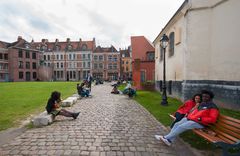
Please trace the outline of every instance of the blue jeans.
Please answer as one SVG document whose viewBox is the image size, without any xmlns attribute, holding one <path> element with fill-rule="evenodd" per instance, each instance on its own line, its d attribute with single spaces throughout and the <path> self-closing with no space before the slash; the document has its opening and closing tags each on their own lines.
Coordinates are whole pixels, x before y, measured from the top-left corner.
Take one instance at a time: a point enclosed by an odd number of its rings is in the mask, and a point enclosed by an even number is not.
<svg viewBox="0 0 240 156">
<path fill-rule="evenodd" d="M 171 142 L 174 141 L 177 136 L 182 133 L 188 130 L 196 128 L 201 129 L 199 128 L 204 128 L 204 126 L 194 121 L 190 120 L 188 120 L 185 116 L 183 119 L 176 123 L 175 124 L 171 130 L 169 134 L 165 135 L 164 138 L 165 138 L 171 141 Z"/>
<path fill-rule="evenodd" d="M 81 92 L 81 96 L 84 97 L 86 96 L 87 98 L 89 95 L 89 91 L 88 90 L 84 90 Z"/>
</svg>

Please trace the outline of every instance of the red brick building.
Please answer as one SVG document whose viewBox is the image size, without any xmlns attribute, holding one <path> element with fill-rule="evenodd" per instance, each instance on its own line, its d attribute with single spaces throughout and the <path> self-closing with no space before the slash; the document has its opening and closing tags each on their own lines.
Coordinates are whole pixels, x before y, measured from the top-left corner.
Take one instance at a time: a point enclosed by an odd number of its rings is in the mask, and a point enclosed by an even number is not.
<svg viewBox="0 0 240 156">
<path fill-rule="evenodd" d="M 8 53 L 8 48 L 7 50 L 8 43 L 0 41 L 0 82 L 9 81 L 9 68 Z"/>
<path fill-rule="evenodd" d="M 93 63 L 92 74 L 94 78 L 99 78 L 105 80 L 117 80 L 120 76 L 120 53 L 118 52 L 114 46 L 108 47 L 104 47 L 98 46 L 93 52 Z"/>
<path fill-rule="evenodd" d="M 36 48 L 33 43 L 34 42 L 28 42 L 24 40 L 21 36 L 19 36 L 16 42 L 10 43 L 1 44 L 2 48 L 5 44 L 5 51 L 1 50 L 4 57 L 4 63 L 5 71 L 8 70 L 8 73 L 5 72 L 5 81 L 34 81 L 38 79 L 38 70 L 40 65 L 40 61 L 42 54 L 39 50 L 36 50 Z"/>
<path fill-rule="evenodd" d="M 120 77 L 124 80 L 132 80 L 132 59 L 131 55 L 132 56 L 131 48 L 130 45 L 127 49 L 121 50 L 120 48 L 119 52 L 120 50 L 120 67 L 121 65 L 120 72 Z"/>
<path fill-rule="evenodd" d="M 39 47 L 42 52 L 43 50 L 44 61 L 44 65 L 49 67 L 50 68 L 51 68 L 53 74 L 52 77 L 53 80 L 62 81 L 78 81 L 86 78 L 88 73 L 92 73 L 92 53 L 93 51 L 96 47 L 95 42 L 95 38 L 92 39 L 94 40 L 88 41 L 83 41 L 80 37 L 79 41 L 71 41 L 70 38 L 67 38 L 66 41 L 61 42 L 57 39 L 56 38 L 55 42 L 50 42 L 46 39 L 42 39 L 42 41 L 40 42 L 35 42 L 34 44 Z"/>
<path fill-rule="evenodd" d="M 138 89 L 143 89 L 143 86 L 145 82 L 150 82 L 148 81 L 154 82 L 155 64 L 155 49 L 152 43 L 147 39 L 143 36 L 132 36 L 131 38 L 132 58 L 132 73 L 134 86 Z"/>
</svg>

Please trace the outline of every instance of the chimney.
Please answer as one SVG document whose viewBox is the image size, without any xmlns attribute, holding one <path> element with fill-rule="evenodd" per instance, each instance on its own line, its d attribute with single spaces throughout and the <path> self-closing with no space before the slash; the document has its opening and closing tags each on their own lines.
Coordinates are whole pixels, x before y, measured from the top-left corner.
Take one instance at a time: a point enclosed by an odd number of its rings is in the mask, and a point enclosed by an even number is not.
<svg viewBox="0 0 240 156">
<path fill-rule="evenodd" d="M 45 43 L 45 39 L 42 39 L 42 43 Z"/>
<path fill-rule="evenodd" d="M 79 42 L 82 42 L 82 39 L 80 37 Z"/>
<path fill-rule="evenodd" d="M 32 39 L 31 43 L 34 43 L 34 39 Z"/>
<path fill-rule="evenodd" d="M 56 38 L 55 43 L 58 43 L 60 41 L 57 39 Z"/>
<path fill-rule="evenodd" d="M 17 41 L 18 41 L 22 40 L 22 36 L 18 36 Z"/>
<path fill-rule="evenodd" d="M 70 38 L 67 38 L 67 42 L 69 43 L 70 42 Z"/>
</svg>

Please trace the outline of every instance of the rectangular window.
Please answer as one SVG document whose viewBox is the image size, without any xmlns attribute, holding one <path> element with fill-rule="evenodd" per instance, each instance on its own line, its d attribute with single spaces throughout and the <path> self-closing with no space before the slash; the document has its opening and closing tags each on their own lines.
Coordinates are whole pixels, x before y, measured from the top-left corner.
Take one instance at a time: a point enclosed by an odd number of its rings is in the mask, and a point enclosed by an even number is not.
<svg viewBox="0 0 240 156">
<path fill-rule="evenodd" d="M 174 35 L 175 37 L 174 32 L 171 32 L 169 36 L 169 57 L 173 56 L 174 54 L 174 46 L 175 42 Z"/>
<path fill-rule="evenodd" d="M 103 69 L 103 64 L 101 62 L 99 65 L 100 70 L 101 69 Z"/>
<path fill-rule="evenodd" d="M 4 60 L 8 60 L 8 54 L 4 54 Z"/>
<path fill-rule="evenodd" d="M 117 69 L 117 64 L 115 62 L 113 65 L 113 69 Z"/>
<path fill-rule="evenodd" d="M 36 59 L 36 53 L 34 51 L 32 54 L 32 59 Z"/>
<path fill-rule="evenodd" d="M 108 57 L 108 61 L 112 61 L 112 56 L 110 54 Z"/>
<path fill-rule="evenodd" d="M 46 55 L 44 55 L 44 60 L 46 60 Z"/>
<path fill-rule="evenodd" d="M 97 61 L 98 57 L 97 55 L 94 55 L 94 61 Z"/>
<path fill-rule="evenodd" d="M 63 63 L 61 63 L 61 68 L 63 68 Z"/>
<path fill-rule="evenodd" d="M 3 59 L 3 55 L 4 54 L 0 53 L 0 59 Z"/>
<path fill-rule="evenodd" d="M 23 63 L 24 62 L 20 61 L 18 63 L 18 68 L 22 69 L 23 67 Z"/>
<path fill-rule="evenodd" d="M 21 58 L 23 57 L 23 53 L 21 49 L 18 51 L 18 57 Z"/>
<path fill-rule="evenodd" d="M 61 60 L 63 60 L 63 55 L 61 55 Z"/>
<path fill-rule="evenodd" d="M 23 79 L 23 72 L 19 72 L 19 79 Z"/>
<path fill-rule="evenodd" d="M 146 71 L 141 71 L 141 80 L 139 81 L 144 82 L 146 81 L 145 72 Z"/>
<path fill-rule="evenodd" d="M 33 72 L 33 79 L 36 79 L 37 77 L 37 73 L 35 72 Z"/>
<path fill-rule="evenodd" d="M 92 55 L 88 54 L 88 59 L 92 58 L 90 56 Z"/>
<path fill-rule="evenodd" d="M 50 60 L 50 55 L 47 55 L 48 60 Z"/>
<path fill-rule="evenodd" d="M 85 59 L 85 54 L 83 54 L 83 59 Z"/>
<path fill-rule="evenodd" d="M 30 69 L 30 62 L 26 62 L 26 69 Z"/>
<path fill-rule="evenodd" d="M 147 60 L 152 61 L 154 60 L 154 56 L 155 57 L 153 52 L 149 52 L 151 53 L 147 53 Z"/>
<path fill-rule="evenodd" d="M 90 62 L 88 62 L 88 68 L 90 68 Z"/>
<path fill-rule="evenodd" d="M 96 63 L 94 63 L 94 69 L 97 69 L 98 68 L 98 64 Z"/>
<path fill-rule="evenodd" d="M 114 56 L 113 59 L 114 62 L 117 62 L 117 56 Z"/>
<path fill-rule="evenodd" d="M 36 69 L 36 62 L 33 62 L 32 64 L 32 68 L 35 69 Z"/>
<path fill-rule="evenodd" d="M 83 62 L 83 68 L 87 67 L 86 66 L 85 62 Z"/>
<path fill-rule="evenodd" d="M 112 69 L 112 64 L 108 64 L 108 69 Z"/>
<path fill-rule="evenodd" d="M 25 54 L 26 58 L 30 58 L 30 52 L 28 51 L 27 50 Z"/>
<path fill-rule="evenodd" d="M 99 61 L 103 61 L 103 56 L 101 55 L 99 55 Z"/>
</svg>

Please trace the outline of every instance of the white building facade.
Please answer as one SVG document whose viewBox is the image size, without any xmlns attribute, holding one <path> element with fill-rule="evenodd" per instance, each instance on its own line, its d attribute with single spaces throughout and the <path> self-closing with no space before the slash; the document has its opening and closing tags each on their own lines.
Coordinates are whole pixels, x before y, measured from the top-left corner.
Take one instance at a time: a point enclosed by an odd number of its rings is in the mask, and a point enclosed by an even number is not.
<svg viewBox="0 0 240 156">
<path fill-rule="evenodd" d="M 156 72 L 155 76 L 156 82 L 156 88 L 161 90 L 162 74 L 162 66 L 163 62 L 162 58 L 163 52 L 160 47 L 160 39 L 163 34 L 168 34 L 170 41 L 166 51 L 166 76 L 168 93 L 182 100 L 186 100 L 196 93 L 203 89 L 205 89 L 213 91 L 215 95 L 215 102 L 224 107 L 240 109 L 240 55 L 239 51 L 240 47 L 240 41 L 238 38 L 240 34 L 239 26 L 240 27 L 240 1 L 236 0 L 185 0 L 185 1 L 175 14 L 170 20 L 154 41 L 154 45 L 156 50 L 155 65 Z"/>
</svg>

